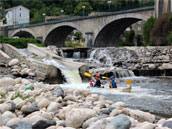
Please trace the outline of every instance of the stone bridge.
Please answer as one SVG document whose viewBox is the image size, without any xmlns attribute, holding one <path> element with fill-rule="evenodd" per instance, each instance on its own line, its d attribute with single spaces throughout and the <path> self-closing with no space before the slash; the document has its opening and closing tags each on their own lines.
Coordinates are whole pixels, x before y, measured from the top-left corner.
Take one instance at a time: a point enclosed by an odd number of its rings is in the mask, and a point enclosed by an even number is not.
<svg viewBox="0 0 172 129">
<path fill-rule="evenodd" d="M 54 21 L 48 21 L 43 23 L 28 25 L 22 24 L 24 25 L 9 27 L 8 26 L 7 31 L 8 37 L 12 37 L 16 36 L 23 37 L 33 37 L 39 39 L 41 39 L 44 44 L 47 45 L 54 45 L 58 47 L 63 47 L 66 39 L 69 34 L 75 29 L 81 32 L 86 39 L 86 47 L 107 47 L 118 46 L 118 40 L 120 36 L 126 28 L 137 22 L 141 20 L 146 21 L 149 17 L 154 16 L 154 8 L 153 6 L 151 7 L 146 7 L 137 9 L 133 9 L 125 11 L 115 12 L 110 12 L 99 15 L 94 16 L 74 17 L 69 17 Z"/>
</svg>

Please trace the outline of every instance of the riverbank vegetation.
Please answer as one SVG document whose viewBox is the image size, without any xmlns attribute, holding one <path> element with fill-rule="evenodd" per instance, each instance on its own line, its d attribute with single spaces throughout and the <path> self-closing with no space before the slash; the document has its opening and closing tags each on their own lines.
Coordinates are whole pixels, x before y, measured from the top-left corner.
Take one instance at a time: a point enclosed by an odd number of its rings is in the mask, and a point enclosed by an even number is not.
<svg viewBox="0 0 172 129">
<path fill-rule="evenodd" d="M 150 4 L 154 2 L 154 0 L 150 0 L 150 2 L 146 3 L 143 2 L 145 1 L 133 0 L 112 0 L 111 4 L 106 1 L 108 0 L 100 0 L 102 1 L 94 0 L 81 0 L 83 1 L 77 0 L 34 0 L 4 0 L 3 4 L 5 5 L 1 6 L 5 8 L 5 9 L 13 7 L 18 5 L 22 5 L 30 9 L 31 21 L 34 21 L 43 20 L 45 16 L 41 14 L 46 14 L 46 16 L 53 16 L 66 15 L 70 16 L 77 15 L 82 15 L 83 10 L 82 6 L 84 5 L 85 6 L 84 11 L 86 16 L 87 15 L 93 11 L 96 12 L 102 12 L 109 11 L 109 9 L 112 11 L 116 11 L 118 10 L 132 8 L 142 6 L 144 6 L 144 4 Z"/>
<path fill-rule="evenodd" d="M 4 43 L 8 44 L 12 44 L 11 45 L 16 47 L 17 48 L 27 48 L 28 43 L 32 43 L 40 47 L 44 47 L 44 45 L 40 43 L 40 41 L 36 39 L 30 38 L 9 38 L 2 35 L 0 35 L 0 44 L 4 44 Z"/>
<path fill-rule="evenodd" d="M 163 14 L 162 16 L 156 19 L 152 17 L 147 20 L 143 27 L 143 42 L 144 46 L 163 46 L 172 45 L 172 15 L 167 14 Z"/>
</svg>

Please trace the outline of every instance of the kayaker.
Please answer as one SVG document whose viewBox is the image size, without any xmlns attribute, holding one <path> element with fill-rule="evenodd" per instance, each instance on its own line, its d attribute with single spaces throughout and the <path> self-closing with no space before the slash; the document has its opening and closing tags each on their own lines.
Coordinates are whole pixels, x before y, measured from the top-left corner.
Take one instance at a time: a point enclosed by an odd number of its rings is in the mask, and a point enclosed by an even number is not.
<svg viewBox="0 0 172 129">
<path fill-rule="evenodd" d="M 116 82 L 115 80 L 115 76 L 111 76 L 110 79 L 110 86 L 109 84 L 110 88 L 117 88 L 117 83 L 120 83 L 121 81 L 120 82 Z"/>
<path fill-rule="evenodd" d="M 93 87 L 96 81 L 95 78 L 92 78 L 90 83 L 90 87 Z"/>
<path fill-rule="evenodd" d="M 100 75 L 98 74 L 96 74 L 95 81 L 96 79 L 94 86 L 94 87 L 98 87 L 101 88 L 101 86 Z"/>
</svg>

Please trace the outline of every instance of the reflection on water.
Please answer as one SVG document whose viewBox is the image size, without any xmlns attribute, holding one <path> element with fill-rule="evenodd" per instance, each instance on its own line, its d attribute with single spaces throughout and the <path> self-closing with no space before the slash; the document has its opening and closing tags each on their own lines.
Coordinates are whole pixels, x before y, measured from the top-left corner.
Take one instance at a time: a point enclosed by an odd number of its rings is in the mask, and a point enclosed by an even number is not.
<svg viewBox="0 0 172 129">
<path fill-rule="evenodd" d="M 87 86 L 89 86 L 89 83 L 81 84 L 65 84 L 61 85 L 62 87 L 67 88 L 81 89 L 85 89 L 89 90 L 93 93 L 96 93 L 104 95 L 114 102 L 120 101 L 125 102 L 128 106 L 129 107 L 137 109 L 139 109 L 151 112 L 152 113 L 159 114 L 159 115 L 168 117 L 172 116 L 172 102 L 171 104 L 172 97 L 172 93 L 171 95 L 172 89 L 172 80 L 167 78 L 159 78 L 139 77 L 130 77 L 128 78 L 120 78 L 123 80 L 132 80 L 133 82 L 132 87 L 132 91 L 130 92 L 122 92 L 117 90 L 101 89 L 93 88 L 95 89 L 87 89 Z M 122 83 L 117 86 L 121 87 L 126 87 L 126 83 Z M 105 87 L 109 87 L 107 83 Z"/>
</svg>

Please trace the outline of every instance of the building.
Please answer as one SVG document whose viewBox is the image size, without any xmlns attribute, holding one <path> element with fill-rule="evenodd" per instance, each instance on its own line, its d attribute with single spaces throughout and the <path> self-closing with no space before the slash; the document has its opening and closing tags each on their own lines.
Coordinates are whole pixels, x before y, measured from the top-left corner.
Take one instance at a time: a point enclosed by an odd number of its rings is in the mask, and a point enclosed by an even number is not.
<svg viewBox="0 0 172 129">
<path fill-rule="evenodd" d="M 7 25 L 24 24 L 23 23 L 31 22 L 30 21 L 30 10 L 21 5 L 11 8 L 5 10 L 7 11 L 5 18 L 6 16 Z"/>
<path fill-rule="evenodd" d="M 169 13 L 168 14 L 172 12 L 172 0 L 155 0 L 155 5 L 156 3 L 155 7 L 156 5 L 155 15 L 156 17 L 160 17 L 161 16 L 165 13 Z"/>
</svg>

